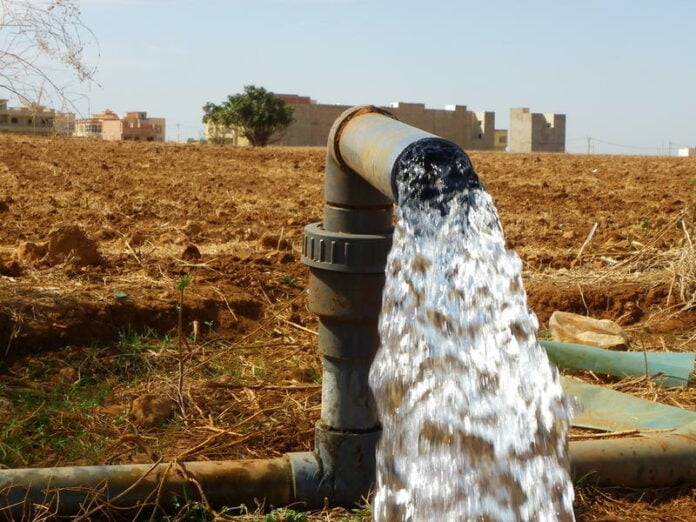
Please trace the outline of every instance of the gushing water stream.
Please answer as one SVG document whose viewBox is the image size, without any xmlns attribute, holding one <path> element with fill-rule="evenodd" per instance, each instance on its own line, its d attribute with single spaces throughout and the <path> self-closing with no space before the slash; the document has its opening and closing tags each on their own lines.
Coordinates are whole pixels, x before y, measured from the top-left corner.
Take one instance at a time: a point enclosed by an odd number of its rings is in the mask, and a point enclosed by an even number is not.
<svg viewBox="0 0 696 522">
<path fill-rule="evenodd" d="M 507 250 L 495 206 L 475 174 L 467 156 L 460 149 L 440 140 L 423 140 L 400 156 L 396 180 L 398 195 L 397 222 L 389 258 L 380 325 L 381 347 L 371 368 L 370 379 L 384 428 L 377 450 L 377 480 L 373 511 L 374 521 L 573 521 L 573 490 L 568 471 L 567 434 L 571 413 L 555 370 L 536 341 L 537 319 L 528 309 L 521 277 L 521 261 L 515 253 Z"/>
</svg>

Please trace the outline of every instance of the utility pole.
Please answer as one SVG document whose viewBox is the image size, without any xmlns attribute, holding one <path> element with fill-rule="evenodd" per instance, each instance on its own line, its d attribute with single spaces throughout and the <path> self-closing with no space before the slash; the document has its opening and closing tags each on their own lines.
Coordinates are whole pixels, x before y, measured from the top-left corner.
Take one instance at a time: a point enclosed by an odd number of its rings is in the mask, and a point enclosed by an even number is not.
<svg viewBox="0 0 696 522">
<path fill-rule="evenodd" d="M 591 137 L 589 136 L 587 136 L 587 153 L 588 155 L 591 154 Z"/>
<path fill-rule="evenodd" d="M 180 130 L 181 124 L 179 123 L 176 124 L 177 130 L 177 143 L 180 143 Z"/>
</svg>

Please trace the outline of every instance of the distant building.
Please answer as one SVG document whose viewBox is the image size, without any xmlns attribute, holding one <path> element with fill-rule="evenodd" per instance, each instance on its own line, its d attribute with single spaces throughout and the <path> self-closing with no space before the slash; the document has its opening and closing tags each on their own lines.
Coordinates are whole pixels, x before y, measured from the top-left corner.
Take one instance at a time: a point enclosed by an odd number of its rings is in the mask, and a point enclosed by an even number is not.
<svg viewBox="0 0 696 522">
<path fill-rule="evenodd" d="M 513 108 L 510 112 L 510 124 L 508 134 L 508 151 L 513 152 L 565 152 L 566 128 L 566 116 L 562 114 L 548 114 L 530 113 L 529 108 Z"/>
<path fill-rule="evenodd" d="M 429 109 L 423 104 L 396 102 L 385 108 L 401 121 L 454 142 L 465 150 L 494 150 L 494 130 L 495 118 L 493 112 L 474 112 L 461 105 L 449 106 L 445 109 Z M 289 146 L 325 146 L 331 126 L 340 114 L 351 107 L 350 105 L 335 105 L 319 104 L 310 98 L 296 95 L 277 95 L 294 108 L 294 122 L 281 133 L 277 144 Z"/>
<path fill-rule="evenodd" d="M 275 94 L 275 96 L 283 100 L 286 104 L 295 105 L 303 105 L 316 104 L 316 101 L 307 96 L 303 96 L 294 94 Z"/>
<path fill-rule="evenodd" d="M 248 139 L 244 137 L 239 129 L 235 127 L 229 127 L 211 122 L 207 122 L 205 125 L 205 140 L 211 143 L 226 144 L 230 144 L 238 146 L 245 146 L 249 145 Z"/>
<path fill-rule="evenodd" d="M 499 151 L 506 151 L 508 143 L 508 131 L 504 129 L 496 129 L 494 132 L 494 150 Z"/>
<path fill-rule="evenodd" d="M 680 157 L 696 157 L 696 148 L 679 148 L 676 154 Z"/>
<path fill-rule="evenodd" d="M 165 138 L 165 118 L 148 118 L 146 112 L 128 112 L 125 117 L 118 120 L 106 120 L 103 122 L 102 135 L 104 140 L 115 141 L 127 140 L 138 141 L 163 142 Z"/>
<path fill-rule="evenodd" d="M 402 122 L 454 142 L 465 150 L 494 150 L 495 113 L 486 111 L 469 111 L 465 105 L 451 105 L 444 109 L 427 109 L 424 104 L 395 102 L 386 108 Z"/>
<path fill-rule="evenodd" d="M 61 113 L 37 104 L 15 108 L 8 107 L 8 100 L 0 98 L 0 132 L 51 136 L 56 135 L 71 136 L 74 130 L 75 122 L 75 115 L 71 113 Z"/>
<path fill-rule="evenodd" d="M 94 115 L 90 118 L 77 120 L 76 125 L 75 137 L 103 139 L 109 141 L 136 141 L 163 142 L 165 138 L 165 118 L 148 118 L 146 112 L 142 111 L 129 112 L 122 118 L 112 111 L 108 109 L 101 113 Z"/>
<path fill-rule="evenodd" d="M 103 121 L 112 120 L 118 120 L 119 116 L 111 110 L 107 109 L 101 113 L 92 115 L 90 118 L 80 119 L 75 122 L 75 137 L 86 138 L 102 139 L 103 125 Z"/>
</svg>

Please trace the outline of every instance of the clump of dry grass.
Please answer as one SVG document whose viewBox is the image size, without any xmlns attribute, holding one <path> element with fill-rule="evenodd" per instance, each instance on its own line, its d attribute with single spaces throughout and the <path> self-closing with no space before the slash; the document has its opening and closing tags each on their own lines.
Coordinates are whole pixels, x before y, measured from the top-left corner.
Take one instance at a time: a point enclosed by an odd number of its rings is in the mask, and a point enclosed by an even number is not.
<svg viewBox="0 0 696 522">
<path fill-rule="evenodd" d="M 686 308 L 691 308 L 696 306 L 696 253 L 689 229 L 693 229 L 693 223 L 689 226 L 683 218 L 680 223 L 684 233 L 684 241 L 682 247 L 676 250 L 674 258 L 670 266 L 673 273 L 673 287 L 676 291 L 679 298 Z"/>
<path fill-rule="evenodd" d="M 632 241 L 630 245 L 631 249 L 625 252 L 613 252 L 611 256 L 601 253 L 585 254 L 582 261 L 567 269 L 541 273 L 526 273 L 528 280 L 552 279 L 557 283 L 567 286 L 583 287 L 639 281 L 652 286 L 663 284 L 669 285 L 669 293 L 665 305 L 671 312 L 675 313 L 694 308 L 696 304 L 696 252 L 693 235 L 694 225 L 691 221 L 691 209 L 685 209 L 673 216 L 665 225 L 658 229 L 642 242 Z M 680 241 L 674 231 L 679 230 L 683 237 Z M 587 249 L 587 239 L 582 246 L 580 251 Z M 597 269 L 597 262 L 604 264 L 603 268 Z M 581 251 L 577 257 L 579 262 Z"/>
</svg>

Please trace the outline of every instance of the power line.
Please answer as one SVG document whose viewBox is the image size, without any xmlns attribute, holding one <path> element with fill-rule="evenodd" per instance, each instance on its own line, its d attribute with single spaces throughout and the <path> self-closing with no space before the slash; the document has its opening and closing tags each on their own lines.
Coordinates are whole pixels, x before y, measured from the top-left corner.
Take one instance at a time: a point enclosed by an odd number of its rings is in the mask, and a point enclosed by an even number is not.
<svg viewBox="0 0 696 522">
<path fill-rule="evenodd" d="M 592 137 L 592 138 L 588 137 L 588 139 L 592 139 L 593 141 L 607 145 L 612 146 L 629 149 L 638 150 L 651 150 L 655 151 L 658 150 L 660 151 L 664 149 L 661 147 L 640 146 L 621 144 L 604 140 Z"/>
<path fill-rule="evenodd" d="M 593 148 L 592 143 L 598 143 L 609 146 L 633 150 L 651 151 L 656 152 L 657 151 L 671 155 L 673 148 L 685 148 L 687 147 L 671 141 L 667 142 L 667 148 L 664 141 L 660 147 L 652 146 L 642 146 L 618 143 L 589 136 L 586 137 L 588 149 L 588 154 Z"/>
</svg>

